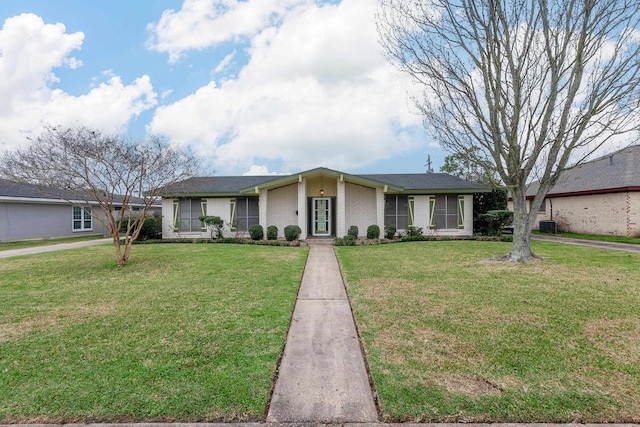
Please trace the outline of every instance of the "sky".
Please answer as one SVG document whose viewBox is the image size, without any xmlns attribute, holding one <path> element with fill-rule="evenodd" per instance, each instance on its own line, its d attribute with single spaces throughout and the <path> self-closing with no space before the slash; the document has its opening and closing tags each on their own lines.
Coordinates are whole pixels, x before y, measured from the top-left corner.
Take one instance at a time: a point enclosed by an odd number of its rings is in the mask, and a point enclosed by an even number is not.
<svg viewBox="0 0 640 427">
<path fill-rule="evenodd" d="M 426 132 L 409 96 L 421 90 L 385 60 L 377 40 L 375 24 L 375 0 L 109 0 L 0 0 L 0 150 L 12 150 L 29 142 L 27 138 L 37 136 L 46 125 L 83 125 L 142 141 L 148 134 L 164 135 L 173 143 L 189 149 L 201 158 L 207 174 L 226 175 L 294 173 L 322 166 L 349 173 L 424 173 L 428 155 L 437 172 L 447 154 Z"/>
</svg>

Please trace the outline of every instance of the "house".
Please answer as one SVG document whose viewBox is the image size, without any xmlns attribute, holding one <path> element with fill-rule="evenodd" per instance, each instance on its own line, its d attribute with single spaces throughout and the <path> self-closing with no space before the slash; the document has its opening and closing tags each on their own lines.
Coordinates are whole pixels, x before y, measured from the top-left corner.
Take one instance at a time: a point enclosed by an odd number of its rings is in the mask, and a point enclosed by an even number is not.
<svg viewBox="0 0 640 427">
<path fill-rule="evenodd" d="M 43 189 L 37 186 L 0 179 L 0 241 L 11 241 L 75 236 L 87 234 L 95 234 L 106 235 L 104 227 L 95 217 L 103 212 L 97 207 L 97 201 L 87 204 L 79 200 L 73 205 L 69 200 L 75 199 L 72 193 L 65 190 L 52 188 Z M 115 203 L 116 210 L 122 207 L 122 203 Z M 140 207 L 137 203 L 131 207 L 135 211 Z"/>
<path fill-rule="evenodd" d="M 539 228 L 539 221 L 544 220 L 556 221 L 558 231 L 591 234 L 640 237 L 640 145 L 635 145 L 586 163 L 564 172 L 556 184 L 548 193 L 540 209 L 534 228 Z M 532 200 L 539 186 L 534 182 L 527 191 L 527 199 Z"/>
<path fill-rule="evenodd" d="M 269 226 L 277 226 L 279 238 L 284 236 L 284 228 L 288 225 L 298 225 L 302 231 L 300 238 L 319 237 L 343 237 L 350 226 L 357 226 L 361 235 L 365 235 L 368 227 L 376 223 L 383 231 L 385 225 L 394 224 L 400 232 L 411 225 L 422 228 L 427 233 L 451 236 L 464 236 L 473 234 L 472 214 L 473 193 L 491 190 L 476 183 L 442 173 L 355 175 L 325 168 L 319 168 L 284 176 L 240 176 L 196 177 L 167 186 L 162 190 L 163 238 L 196 237 L 208 237 L 208 232 L 198 217 L 205 215 L 219 217 L 225 222 L 225 236 L 244 235 L 253 224 L 261 224 L 264 230 Z"/>
</svg>

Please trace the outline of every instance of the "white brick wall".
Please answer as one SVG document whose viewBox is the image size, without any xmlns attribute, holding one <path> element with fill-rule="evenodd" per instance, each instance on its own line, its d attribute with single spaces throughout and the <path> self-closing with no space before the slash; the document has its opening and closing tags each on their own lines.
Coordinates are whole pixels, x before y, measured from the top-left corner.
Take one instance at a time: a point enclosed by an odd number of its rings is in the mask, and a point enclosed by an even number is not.
<svg viewBox="0 0 640 427">
<path fill-rule="evenodd" d="M 266 225 L 264 228 L 266 237 L 266 227 L 274 225 L 278 228 L 278 237 L 284 238 L 284 228 L 288 225 L 294 225 L 298 224 L 298 216 L 295 214 L 298 209 L 298 183 L 274 189 L 268 191 L 268 206 L 266 210 Z"/>
<path fill-rule="evenodd" d="M 341 237 L 345 234 L 349 227 L 354 225 L 358 227 L 360 237 L 365 237 L 369 225 L 378 224 L 377 211 L 377 204 L 376 189 L 362 186 L 356 184 L 346 183 L 345 188 L 346 211 L 345 216 L 345 230 L 343 234 L 338 233 L 337 236 Z M 381 234 L 384 232 L 381 227 Z"/>
</svg>

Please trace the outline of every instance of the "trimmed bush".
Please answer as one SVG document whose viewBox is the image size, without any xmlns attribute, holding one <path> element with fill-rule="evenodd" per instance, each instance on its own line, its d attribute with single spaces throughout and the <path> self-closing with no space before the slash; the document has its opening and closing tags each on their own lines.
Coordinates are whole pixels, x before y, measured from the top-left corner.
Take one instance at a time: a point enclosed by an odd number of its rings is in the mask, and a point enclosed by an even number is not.
<svg viewBox="0 0 640 427">
<path fill-rule="evenodd" d="M 162 238 L 162 222 L 160 216 L 151 215 L 146 217 L 146 218 L 138 236 L 137 240 L 142 241 L 149 239 L 158 239 Z M 128 223 L 129 222 L 128 218 L 124 218 L 120 230 L 122 232 L 126 232 Z M 139 220 L 139 217 L 132 217 L 131 219 L 135 222 Z"/>
<path fill-rule="evenodd" d="M 385 226 L 385 237 L 390 240 L 394 238 L 397 230 L 397 228 L 395 224 L 392 224 Z"/>
<path fill-rule="evenodd" d="M 367 239 L 378 239 L 380 236 L 380 229 L 378 225 L 370 225 L 367 229 Z"/>
<path fill-rule="evenodd" d="M 352 236 L 357 239 L 359 231 L 357 226 L 353 226 L 353 225 L 349 227 L 347 234 L 348 236 Z"/>
<path fill-rule="evenodd" d="M 218 216 L 200 216 L 199 219 L 204 223 L 206 227 L 209 231 L 212 239 L 222 238 L 223 236 L 224 221 Z"/>
<path fill-rule="evenodd" d="M 249 234 L 252 240 L 262 240 L 264 236 L 264 231 L 262 225 L 258 224 L 253 224 L 249 229 Z"/>
<path fill-rule="evenodd" d="M 295 225 L 289 225 L 284 228 L 285 239 L 288 241 L 293 241 L 298 239 L 301 233 L 301 229 L 299 226 Z"/>
<path fill-rule="evenodd" d="M 268 226 L 267 229 L 267 239 L 270 240 L 277 240 L 278 232 L 278 228 L 275 226 Z"/>
<path fill-rule="evenodd" d="M 347 235 L 342 238 L 338 238 L 334 239 L 334 245 L 337 246 L 355 246 L 357 241 L 357 238 L 356 238 L 351 235 Z"/>
<path fill-rule="evenodd" d="M 504 227 L 513 224 L 513 212 L 506 210 L 491 210 L 486 213 L 478 215 L 478 220 L 481 224 L 481 228 L 490 236 L 500 236 Z"/>
<path fill-rule="evenodd" d="M 413 237 L 422 236 L 423 234 L 423 229 L 422 227 L 408 226 L 406 230 L 406 236 Z"/>
</svg>

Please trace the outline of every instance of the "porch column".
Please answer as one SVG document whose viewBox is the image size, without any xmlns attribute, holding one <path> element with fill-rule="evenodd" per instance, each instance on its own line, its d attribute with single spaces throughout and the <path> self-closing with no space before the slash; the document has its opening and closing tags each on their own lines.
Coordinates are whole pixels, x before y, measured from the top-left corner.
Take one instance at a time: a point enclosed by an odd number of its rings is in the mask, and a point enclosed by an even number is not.
<svg viewBox="0 0 640 427">
<path fill-rule="evenodd" d="M 342 237 L 346 235 L 346 211 L 345 188 L 345 184 L 344 180 L 337 179 L 336 210 L 336 218 L 333 220 L 336 221 L 336 237 Z"/>
<path fill-rule="evenodd" d="M 298 217 L 298 226 L 300 227 L 301 231 L 300 239 L 307 239 L 307 208 L 306 185 L 306 179 L 304 178 L 298 182 L 298 201 L 297 205 Z"/>
<path fill-rule="evenodd" d="M 384 189 L 381 187 L 376 187 L 376 222 L 380 229 L 381 238 L 385 236 L 384 225 L 385 202 Z"/>
<path fill-rule="evenodd" d="M 264 232 L 263 239 L 266 239 L 267 223 L 267 217 L 268 195 L 268 189 L 262 189 L 259 193 L 259 223 L 262 227 Z"/>
</svg>

